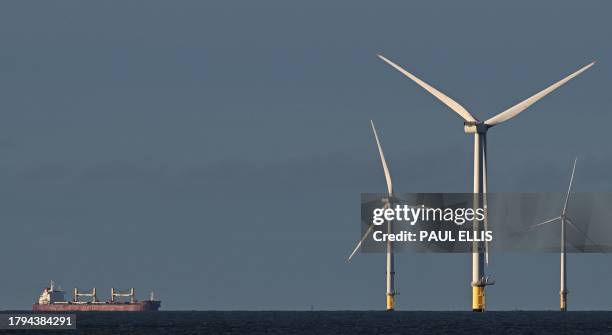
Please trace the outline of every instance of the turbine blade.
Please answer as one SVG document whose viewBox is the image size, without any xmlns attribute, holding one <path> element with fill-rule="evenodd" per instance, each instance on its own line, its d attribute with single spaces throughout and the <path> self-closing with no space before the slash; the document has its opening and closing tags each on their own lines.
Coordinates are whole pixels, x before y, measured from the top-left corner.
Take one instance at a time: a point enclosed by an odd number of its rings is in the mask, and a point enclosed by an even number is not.
<svg viewBox="0 0 612 335">
<path fill-rule="evenodd" d="M 379 140 L 378 135 L 376 129 L 372 120 L 370 120 L 372 129 L 374 134 L 378 149 L 382 165 L 384 172 L 387 185 L 388 192 L 389 196 L 393 194 L 393 189 L 391 176 L 388 168 L 381 144 Z"/>
<path fill-rule="evenodd" d="M 561 217 L 556 217 L 551 219 L 550 219 L 540 223 L 531 226 L 526 230 L 532 230 L 540 226 L 546 225 L 547 224 L 552 223 L 556 221 L 561 219 Z"/>
<path fill-rule="evenodd" d="M 576 225 L 572 222 L 572 220 L 567 217 L 565 217 L 565 219 L 575 230 L 579 232 L 596 248 L 602 253 L 605 253 L 605 251 L 595 242 L 582 230 Z"/>
<path fill-rule="evenodd" d="M 369 227 L 364 234 L 357 244 L 356 246 L 350 255 L 347 260 L 348 263 L 351 259 L 356 253 L 360 248 L 363 242 L 367 237 L 372 230 L 373 229 L 373 225 L 370 225 Z"/>
<path fill-rule="evenodd" d="M 462 117 L 466 121 L 471 122 L 475 122 L 477 121 L 465 108 L 455 101 L 428 84 L 423 81 L 388 59 L 383 56 L 379 54 L 378 57 L 397 70 L 415 82 L 450 108 Z"/>
<path fill-rule="evenodd" d="M 572 171 L 569 185 L 567 193 L 565 199 L 563 210 L 562 214 L 564 215 L 566 214 L 568 202 L 572 185 L 573 181 L 574 175 L 577 159 L 577 156 L 574 161 L 573 167 Z"/>
<path fill-rule="evenodd" d="M 592 66 L 596 62 L 592 62 L 566 77 L 545 89 L 514 106 L 508 109 L 485 121 L 485 125 L 493 126 L 504 122 L 516 116 L 523 111 L 542 98 L 567 82 L 580 74 Z"/>
</svg>

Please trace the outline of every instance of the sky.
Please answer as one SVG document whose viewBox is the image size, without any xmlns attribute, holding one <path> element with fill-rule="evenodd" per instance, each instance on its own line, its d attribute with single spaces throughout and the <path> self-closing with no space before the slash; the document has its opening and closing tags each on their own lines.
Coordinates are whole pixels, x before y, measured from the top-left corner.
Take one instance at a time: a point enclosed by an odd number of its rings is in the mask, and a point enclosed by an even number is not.
<svg viewBox="0 0 612 335">
<path fill-rule="evenodd" d="M 346 259 L 360 235 L 360 193 L 385 191 L 385 183 L 368 120 L 375 120 L 398 192 L 470 192 L 472 180 L 472 138 L 464 133 L 462 122 L 451 110 L 375 57 L 380 52 L 458 101 L 480 119 L 487 119 L 596 59 L 597 64 L 516 118 L 488 132 L 490 192 L 557 192 L 565 190 L 574 156 L 579 156 L 574 186 L 580 192 L 612 192 L 611 111 L 612 46 L 609 42 L 611 2 L 601 1 L 468 1 L 388 2 L 356 1 L 147 1 L 8 1 L 0 3 L 0 116 L 0 260 L 3 264 L 1 309 L 29 309 L 50 279 L 67 289 L 97 287 L 100 298 L 106 299 L 111 288 L 134 288 L 141 299 L 154 289 L 165 310 L 223 310 L 384 309 L 385 265 L 383 254 L 360 254 L 347 264 Z M 399 254 L 396 259 L 397 310 L 469 310 L 471 301 L 471 256 L 464 254 Z M 487 290 L 487 309 L 558 309 L 559 254 L 494 254 L 487 270 L 498 282 Z M 612 255 L 569 255 L 569 308 L 578 310 L 611 309 Z"/>
</svg>

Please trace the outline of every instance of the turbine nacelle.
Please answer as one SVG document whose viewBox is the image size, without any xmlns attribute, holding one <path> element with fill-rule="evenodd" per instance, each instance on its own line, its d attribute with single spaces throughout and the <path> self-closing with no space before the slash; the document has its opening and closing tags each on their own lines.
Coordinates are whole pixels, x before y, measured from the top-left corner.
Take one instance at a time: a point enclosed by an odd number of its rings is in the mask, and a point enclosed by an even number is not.
<svg viewBox="0 0 612 335">
<path fill-rule="evenodd" d="M 488 129 L 490 126 L 486 124 L 483 122 L 465 121 L 464 124 L 464 129 L 465 133 L 471 134 L 476 133 L 486 133 Z"/>
</svg>

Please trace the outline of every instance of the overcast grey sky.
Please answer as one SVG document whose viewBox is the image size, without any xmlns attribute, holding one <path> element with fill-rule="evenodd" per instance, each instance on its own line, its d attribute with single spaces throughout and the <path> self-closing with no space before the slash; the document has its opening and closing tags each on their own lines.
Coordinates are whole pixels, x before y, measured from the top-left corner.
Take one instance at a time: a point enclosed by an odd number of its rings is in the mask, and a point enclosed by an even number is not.
<svg viewBox="0 0 612 335">
<path fill-rule="evenodd" d="M 611 114 L 612 47 L 610 41 L 612 3 L 604 1 L 429 1 L 425 2 L 323 1 L 8 1 L 0 3 L 0 89 L 1 95 L 0 154 L 0 260 L 2 265 L 0 309 L 28 309 L 51 278 L 66 288 L 96 286 L 105 299 L 111 287 L 135 287 L 142 298 L 154 288 L 165 309 L 310 309 L 378 309 L 384 308 L 384 255 L 360 254 L 348 265 L 345 260 L 359 234 L 360 192 L 383 192 L 384 182 L 368 121 L 375 119 L 397 188 L 401 192 L 461 192 L 470 191 L 472 138 L 463 133 L 461 119 L 428 94 L 379 60 L 375 54 L 383 53 L 460 102 L 481 119 L 489 118 L 593 60 L 599 63 L 513 120 L 489 132 L 490 191 L 563 191 L 575 154 L 579 156 L 575 186 L 580 191 L 612 191 Z M 397 259 L 398 309 L 468 309 L 470 305 L 471 256 L 465 255 L 399 255 Z M 498 279 L 487 295 L 489 309 L 556 309 L 558 305 L 558 255 L 501 255 L 494 255 L 488 271 Z M 570 309 L 612 309 L 612 255 L 569 255 Z"/>
</svg>

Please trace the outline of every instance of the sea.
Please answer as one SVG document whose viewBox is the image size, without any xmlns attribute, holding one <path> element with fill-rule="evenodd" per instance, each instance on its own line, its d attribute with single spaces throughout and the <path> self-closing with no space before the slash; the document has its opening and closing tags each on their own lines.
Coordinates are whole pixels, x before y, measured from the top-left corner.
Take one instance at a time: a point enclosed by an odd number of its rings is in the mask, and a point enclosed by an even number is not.
<svg viewBox="0 0 612 335">
<path fill-rule="evenodd" d="M 93 312 L 77 314 L 77 330 L 2 330 L 2 334 L 175 334 L 385 334 L 576 334 L 612 334 L 612 311 L 583 311 L 569 312 L 547 311 L 489 311 L 484 313 L 462 312 L 434 312 L 400 311 L 390 312 L 366 311 L 172 311 L 138 313 L 112 312 L 101 313 Z"/>
</svg>

